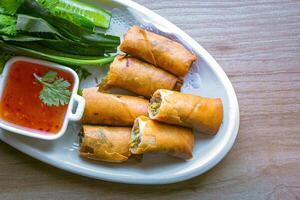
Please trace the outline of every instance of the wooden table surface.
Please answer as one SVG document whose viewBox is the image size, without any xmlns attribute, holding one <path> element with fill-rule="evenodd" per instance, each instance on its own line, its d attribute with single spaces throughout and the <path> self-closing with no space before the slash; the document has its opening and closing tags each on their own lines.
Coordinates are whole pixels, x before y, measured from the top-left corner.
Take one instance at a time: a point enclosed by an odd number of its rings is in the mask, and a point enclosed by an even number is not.
<svg viewBox="0 0 300 200">
<path fill-rule="evenodd" d="M 0 199 L 93 199 L 152 199 L 157 198 L 161 200 L 168 199 L 257 199 L 300 199 L 300 0 L 234 0 L 230 1 L 208 0 L 150 0 L 136 0 L 140 3 L 162 15 L 177 25 L 194 38 L 213 55 L 228 75 L 236 91 L 240 107 L 241 122 L 238 136 L 233 148 L 221 163 L 205 174 L 188 181 L 170 185 L 160 186 L 139 186 L 111 183 L 82 177 L 54 168 L 23 154 L 0 141 Z"/>
</svg>

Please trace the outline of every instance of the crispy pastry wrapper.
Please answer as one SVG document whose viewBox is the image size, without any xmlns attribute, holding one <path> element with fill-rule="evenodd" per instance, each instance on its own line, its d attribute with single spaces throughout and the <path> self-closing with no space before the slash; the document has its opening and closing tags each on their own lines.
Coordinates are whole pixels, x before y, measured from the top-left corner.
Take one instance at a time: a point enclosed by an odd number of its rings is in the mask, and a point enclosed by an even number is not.
<svg viewBox="0 0 300 200">
<path fill-rule="evenodd" d="M 220 98 L 213 99 L 187 94 L 161 89 L 163 90 L 157 90 L 150 101 L 150 104 L 148 108 L 148 111 L 150 118 L 156 120 L 167 123 L 177 125 L 193 128 L 197 130 L 202 133 L 213 135 L 217 133 L 221 125 L 223 118 L 223 106 L 222 102 Z"/>
<path fill-rule="evenodd" d="M 192 63 L 196 60 L 196 56 L 191 53 L 182 45 L 163 36 L 145 30 L 137 26 L 133 26 L 125 35 L 122 43 L 120 47 L 121 51 L 122 51 L 144 60 L 171 73 L 180 77 L 186 75 L 189 70 Z"/>
<path fill-rule="evenodd" d="M 99 91 L 106 91 L 113 87 L 117 87 L 121 88 L 126 89 L 142 96 L 149 97 L 158 89 L 180 90 L 183 81 L 179 79 L 173 75 L 152 65 L 134 58 L 123 56 L 117 56 L 112 64 L 111 64 L 109 73 L 104 79 L 99 86 Z"/>
<path fill-rule="evenodd" d="M 131 154 L 129 150 L 130 144 L 130 135 L 131 127 L 113 127 L 99 126 L 83 125 L 83 136 L 81 145 L 80 150 L 80 155 L 83 157 L 95 160 L 98 160 L 110 162 L 122 162 L 127 161 Z"/>
<path fill-rule="evenodd" d="M 86 100 L 86 104 L 83 117 L 82 122 L 86 124 L 112 125 L 123 126 L 129 126 L 133 125 L 135 118 L 141 115 L 147 115 L 148 100 L 138 97 L 121 95 L 109 94 L 98 92 L 98 88 L 94 87 L 94 88 L 83 89 L 83 96 Z"/>
<path fill-rule="evenodd" d="M 142 154 L 146 153 L 157 152 L 166 153 L 173 156 L 185 159 L 189 159 L 192 158 L 192 153 L 194 142 L 194 137 L 193 133 L 191 129 L 177 126 L 173 126 L 156 121 L 152 120 L 145 116 L 139 116 L 135 121 L 134 127 L 131 132 L 131 145 L 130 149 L 131 153 L 136 154 Z"/>
</svg>

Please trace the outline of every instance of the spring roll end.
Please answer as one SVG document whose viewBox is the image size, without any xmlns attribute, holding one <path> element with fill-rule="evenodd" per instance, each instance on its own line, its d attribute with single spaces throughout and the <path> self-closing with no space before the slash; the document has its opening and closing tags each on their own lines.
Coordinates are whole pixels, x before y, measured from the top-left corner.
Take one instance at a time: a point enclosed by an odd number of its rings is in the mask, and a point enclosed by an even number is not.
<svg viewBox="0 0 300 200">
<path fill-rule="evenodd" d="M 134 122 L 134 123 L 133 127 L 131 131 L 130 146 L 130 152 L 133 154 L 142 154 L 145 152 L 141 149 L 142 137 L 141 126 L 140 122 L 140 118 L 136 118 Z"/>
<path fill-rule="evenodd" d="M 118 163 L 126 161 L 130 157 L 131 153 L 127 150 L 128 146 L 129 138 L 125 135 L 131 131 L 126 128 L 117 128 L 105 127 L 85 125 L 83 127 L 83 136 L 82 141 L 80 147 L 79 153 L 81 157 L 96 160 L 109 162 Z M 111 139 L 110 136 L 106 134 L 110 131 L 115 131 Z"/>
<path fill-rule="evenodd" d="M 148 114 L 151 119 L 156 118 L 154 117 L 158 114 L 160 106 L 161 106 L 161 102 L 162 102 L 161 96 L 159 92 L 155 92 L 150 100 L 150 103 L 148 107 Z"/>
<path fill-rule="evenodd" d="M 216 135 L 221 127 L 223 119 L 223 104 L 221 98 L 216 98 L 218 99 L 209 99 L 205 100 L 209 103 L 206 104 L 210 105 L 208 111 L 208 116 L 210 116 L 209 120 L 207 121 L 206 126 L 196 126 L 195 129 L 196 130 L 202 133 L 204 133 L 210 135 Z"/>
</svg>

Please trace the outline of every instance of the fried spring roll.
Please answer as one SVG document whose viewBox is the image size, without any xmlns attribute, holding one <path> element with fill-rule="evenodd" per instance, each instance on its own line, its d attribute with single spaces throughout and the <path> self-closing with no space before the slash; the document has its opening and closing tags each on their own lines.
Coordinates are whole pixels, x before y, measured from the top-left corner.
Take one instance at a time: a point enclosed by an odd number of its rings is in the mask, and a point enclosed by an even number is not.
<svg viewBox="0 0 300 200">
<path fill-rule="evenodd" d="M 217 133 L 221 125 L 223 118 L 223 107 L 222 102 L 220 98 L 215 99 L 185 94 L 168 90 L 157 90 L 154 94 L 150 101 L 150 104 L 148 108 L 148 112 L 151 119 L 154 119 L 163 122 L 171 124 L 183 126 L 193 128 L 203 133 L 212 135 Z"/>
<path fill-rule="evenodd" d="M 150 97 L 157 89 L 161 89 L 180 90 L 183 81 L 165 71 L 155 67 L 152 65 L 141 61 L 137 59 L 123 56 L 117 56 L 112 64 L 111 64 L 109 73 L 104 79 L 99 86 L 99 91 L 104 91 L 108 90 L 112 87 L 117 87 L 121 88 L 126 89 L 135 93 L 146 97 Z"/>
<path fill-rule="evenodd" d="M 80 150 L 80 156 L 91 159 L 104 161 L 111 162 L 122 162 L 127 161 L 131 154 L 129 150 L 130 146 L 130 134 L 131 128 L 127 127 L 113 127 L 97 126 L 83 125 L 83 136 L 81 145 Z"/>
<path fill-rule="evenodd" d="M 170 155 L 185 159 L 189 159 L 192 158 L 192 151 L 194 143 L 194 136 L 191 129 L 175 126 L 164 124 L 150 119 L 144 116 L 139 116 L 135 121 L 134 125 L 132 129 L 131 134 L 130 150 L 132 154 L 141 154 L 153 152 L 159 152 L 166 153 Z"/>
<path fill-rule="evenodd" d="M 147 111 L 148 101 L 145 99 L 137 97 L 121 95 L 109 94 L 98 92 L 98 88 L 93 88 L 83 89 L 83 96 L 86 100 L 86 104 L 84 114 L 82 120 L 83 123 L 90 124 L 114 125 L 121 126 L 126 126 L 133 125 L 135 118 L 141 115 L 147 115 Z"/>
<path fill-rule="evenodd" d="M 134 26 L 125 34 L 124 39 L 120 47 L 121 51 L 125 52 L 150 63 L 167 71 L 180 77 L 185 75 L 189 70 L 192 63 L 196 60 L 196 56 L 191 53 L 184 47 L 180 44 L 167 38 L 157 34 L 143 30 L 143 29 L 137 26 Z"/>
</svg>

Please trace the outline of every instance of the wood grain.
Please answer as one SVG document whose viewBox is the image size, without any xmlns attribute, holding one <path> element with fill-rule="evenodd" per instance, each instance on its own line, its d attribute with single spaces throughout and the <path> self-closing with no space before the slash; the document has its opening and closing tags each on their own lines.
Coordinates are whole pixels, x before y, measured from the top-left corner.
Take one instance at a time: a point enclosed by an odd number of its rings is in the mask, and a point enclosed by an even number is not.
<svg viewBox="0 0 300 200">
<path fill-rule="evenodd" d="M 133 199 L 152 199 L 158 196 L 160 200 L 171 199 L 278 199 L 300 199 L 300 0 L 234 0 L 230 1 L 206 0 L 175 0 L 171 1 L 163 0 L 136 0 L 140 3 L 160 14 L 176 24 L 194 38 L 213 55 L 223 68 L 232 82 L 237 94 L 240 106 L 241 122 L 238 138 L 232 150 L 220 164 L 205 174 L 188 181 L 176 184 L 161 186 L 136 186 L 104 182 L 90 179 L 71 174 L 44 164 L 27 156 L 0 142 L 0 199 Z"/>
</svg>

